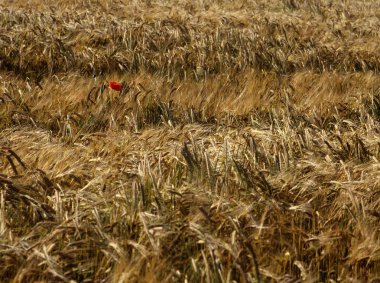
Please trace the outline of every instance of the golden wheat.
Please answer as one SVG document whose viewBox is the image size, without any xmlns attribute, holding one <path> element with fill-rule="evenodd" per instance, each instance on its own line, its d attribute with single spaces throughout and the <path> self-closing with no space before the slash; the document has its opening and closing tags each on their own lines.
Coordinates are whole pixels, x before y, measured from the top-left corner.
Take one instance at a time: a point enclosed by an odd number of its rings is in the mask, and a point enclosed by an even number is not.
<svg viewBox="0 0 380 283">
<path fill-rule="evenodd" d="M 160 1 L 16 1 L 5 0 L 0 3 L 0 279 L 9 282 L 376 282 L 380 279 L 379 225 L 380 217 L 380 110 L 379 3 L 375 1 L 284 0 L 280 1 Z M 121 92 L 108 89 L 110 80 L 126 83 Z"/>
</svg>

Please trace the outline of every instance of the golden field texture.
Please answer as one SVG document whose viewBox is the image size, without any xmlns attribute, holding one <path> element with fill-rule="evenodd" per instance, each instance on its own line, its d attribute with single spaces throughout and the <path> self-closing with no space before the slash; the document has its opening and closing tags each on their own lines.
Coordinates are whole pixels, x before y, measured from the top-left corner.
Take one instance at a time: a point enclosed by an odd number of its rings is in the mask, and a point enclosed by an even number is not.
<svg viewBox="0 0 380 283">
<path fill-rule="evenodd" d="M 2 0 L 0 7 L 0 277 L 3 282 L 380 282 L 380 1 L 271 0 L 201 1 L 180 0 L 104 1 L 20 1 Z M 126 82 L 121 92 L 108 89 L 108 81 Z"/>
</svg>

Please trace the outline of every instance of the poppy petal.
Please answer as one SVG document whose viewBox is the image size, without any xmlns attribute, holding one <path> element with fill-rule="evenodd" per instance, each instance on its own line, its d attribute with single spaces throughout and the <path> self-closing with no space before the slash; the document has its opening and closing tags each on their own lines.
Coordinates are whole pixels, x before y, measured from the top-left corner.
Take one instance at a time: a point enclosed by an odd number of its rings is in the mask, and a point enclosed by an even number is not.
<svg viewBox="0 0 380 283">
<path fill-rule="evenodd" d="M 109 88 L 110 88 L 117 91 L 121 91 L 122 87 L 122 84 L 119 83 L 114 81 L 111 81 L 109 84 Z"/>
</svg>

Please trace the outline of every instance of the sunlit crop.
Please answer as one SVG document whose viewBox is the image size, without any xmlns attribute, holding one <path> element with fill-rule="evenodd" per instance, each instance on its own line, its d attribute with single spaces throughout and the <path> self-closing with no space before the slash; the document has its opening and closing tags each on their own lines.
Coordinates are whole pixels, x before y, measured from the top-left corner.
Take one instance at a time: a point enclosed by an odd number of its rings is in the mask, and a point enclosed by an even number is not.
<svg viewBox="0 0 380 283">
<path fill-rule="evenodd" d="M 380 7 L 379 1 L 269 0 L 205 1 L 175 0 L 128 1 L 124 0 L 80 1 L 76 0 L 16 1 L 4 0 L 0 4 L 0 282 L 355 282 L 378 282 L 380 275 Z"/>
</svg>

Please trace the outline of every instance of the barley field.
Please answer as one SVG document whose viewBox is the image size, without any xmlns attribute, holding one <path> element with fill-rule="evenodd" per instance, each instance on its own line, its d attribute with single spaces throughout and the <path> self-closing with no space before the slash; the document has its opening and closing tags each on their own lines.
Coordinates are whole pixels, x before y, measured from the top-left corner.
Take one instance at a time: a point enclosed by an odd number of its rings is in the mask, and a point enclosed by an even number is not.
<svg viewBox="0 0 380 283">
<path fill-rule="evenodd" d="M 380 282 L 380 2 L 373 0 L 215 0 L 25 0 L 0 0 L 0 282 L 283 282 Z M 109 82 L 119 82 L 120 90 L 110 89 Z"/>
</svg>

